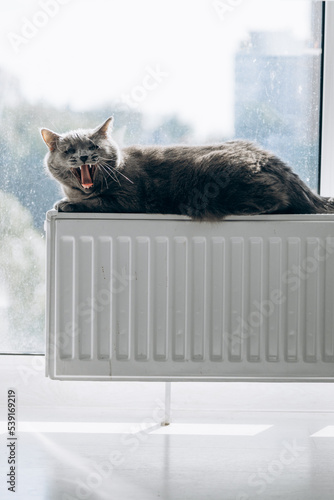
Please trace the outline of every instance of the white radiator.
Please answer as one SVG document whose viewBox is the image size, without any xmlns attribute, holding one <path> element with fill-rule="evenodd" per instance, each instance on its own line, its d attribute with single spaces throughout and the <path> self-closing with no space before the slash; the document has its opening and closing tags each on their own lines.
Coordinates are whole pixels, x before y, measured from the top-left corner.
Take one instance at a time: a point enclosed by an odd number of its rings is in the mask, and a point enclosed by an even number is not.
<svg viewBox="0 0 334 500">
<path fill-rule="evenodd" d="M 74 380 L 141 380 L 164 381 L 198 380 L 221 381 L 334 381 L 334 215 L 230 217 L 220 223 L 198 223 L 181 216 L 118 214 L 67 214 L 50 211 L 47 215 L 47 375 L 53 379 Z"/>
</svg>

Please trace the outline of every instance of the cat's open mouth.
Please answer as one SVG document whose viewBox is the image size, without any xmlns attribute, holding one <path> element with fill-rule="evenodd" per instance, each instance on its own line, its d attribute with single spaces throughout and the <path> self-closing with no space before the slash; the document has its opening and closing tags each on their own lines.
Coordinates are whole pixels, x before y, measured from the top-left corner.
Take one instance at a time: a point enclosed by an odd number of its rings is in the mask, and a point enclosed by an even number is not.
<svg viewBox="0 0 334 500">
<path fill-rule="evenodd" d="M 93 180 L 96 167 L 97 166 L 93 165 L 84 164 L 77 168 L 72 168 L 72 170 L 74 174 L 77 178 L 82 186 L 86 189 L 92 188 L 93 184 Z"/>
</svg>

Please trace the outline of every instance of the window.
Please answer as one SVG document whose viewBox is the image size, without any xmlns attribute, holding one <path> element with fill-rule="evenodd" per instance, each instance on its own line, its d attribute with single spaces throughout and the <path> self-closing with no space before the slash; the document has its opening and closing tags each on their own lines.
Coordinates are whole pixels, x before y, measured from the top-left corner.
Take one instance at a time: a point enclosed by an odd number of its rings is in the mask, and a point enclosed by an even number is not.
<svg viewBox="0 0 334 500">
<path fill-rule="evenodd" d="M 322 43 L 322 2 L 297 0 L 199 0 L 195 1 L 127 0 L 80 2 L 65 0 L 43 0 L 29 3 L 18 0 L 0 5 L 0 25 L 4 34 L 0 54 L 0 145 L 1 181 L 0 198 L 1 220 L 0 322 L 2 326 L 0 348 L 1 352 L 44 352 L 44 245 L 43 222 L 46 212 L 61 195 L 58 186 L 43 172 L 42 161 L 46 149 L 39 135 L 38 127 L 48 127 L 59 132 L 78 127 L 94 126 L 112 114 L 115 118 L 115 137 L 121 145 L 186 143 L 191 144 L 218 142 L 236 137 L 254 140 L 273 151 L 290 164 L 312 189 L 317 190 L 319 183 L 319 164 Z"/>
</svg>

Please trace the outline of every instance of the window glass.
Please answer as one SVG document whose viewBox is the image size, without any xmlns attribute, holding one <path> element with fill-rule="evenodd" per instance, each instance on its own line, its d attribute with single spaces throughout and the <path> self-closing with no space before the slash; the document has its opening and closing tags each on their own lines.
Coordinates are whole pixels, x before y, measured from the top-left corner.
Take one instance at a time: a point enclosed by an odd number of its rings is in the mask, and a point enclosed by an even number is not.
<svg viewBox="0 0 334 500">
<path fill-rule="evenodd" d="M 315 191 L 318 183 L 322 3 L 300 0 L 168 0 L 94 0 L 43 0 L 35 1 L 14 0 L 0 4 L 1 49 L 0 54 L 0 186 L 1 232 L 0 309 L 1 335 L 0 352 L 44 352 L 44 245 L 43 222 L 46 212 L 61 195 L 58 187 L 43 170 L 43 158 L 46 148 L 39 134 L 39 127 L 47 127 L 59 132 L 79 127 L 94 126 L 113 114 L 115 119 L 115 137 L 122 146 L 130 144 L 203 144 L 238 138 L 251 139 L 272 150 L 290 164 Z"/>
</svg>

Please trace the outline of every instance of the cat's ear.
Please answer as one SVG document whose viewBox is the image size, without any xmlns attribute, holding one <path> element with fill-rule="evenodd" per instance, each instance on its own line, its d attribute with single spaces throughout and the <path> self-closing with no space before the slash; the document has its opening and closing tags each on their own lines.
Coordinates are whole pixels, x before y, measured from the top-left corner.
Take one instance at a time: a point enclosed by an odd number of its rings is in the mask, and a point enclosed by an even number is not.
<svg viewBox="0 0 334 500">
<path fill-rule="evenodd" d="M 99 135 L 104 137 L 108 137 L 107 136 L 109 129 L 110 131 L 112 130 L 112 126 L 114 119 L 113 117 L 109 117 L 102 125 L 100 125 L 95 129 L 94 130 L 93 135 Z"/>
<path fill-rule="evenodd" d="M 40 131 L 43 139 L 46 144 L 51 152 L 55 150 L 56 146 L 60 136 L 54 132 L 48 129 L 41 129 Z"/>
</svg>

